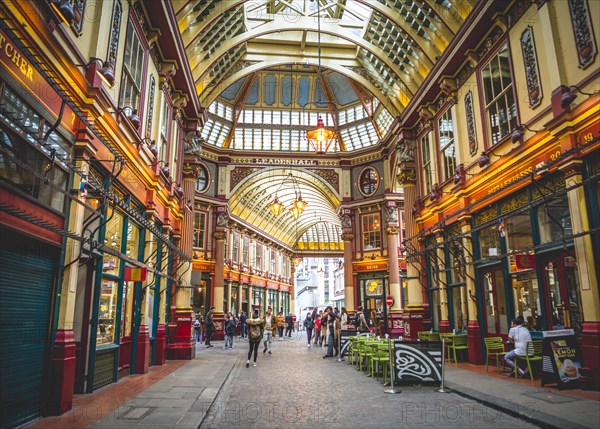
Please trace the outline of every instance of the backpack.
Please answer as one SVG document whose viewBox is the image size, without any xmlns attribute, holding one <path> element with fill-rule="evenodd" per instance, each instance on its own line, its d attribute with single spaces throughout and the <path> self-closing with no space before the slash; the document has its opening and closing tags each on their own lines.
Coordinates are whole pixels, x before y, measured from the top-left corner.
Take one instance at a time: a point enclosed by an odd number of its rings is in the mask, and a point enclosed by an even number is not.
<svg viewBox="0 0 600 429">
<path fill-rule="evenodd" d="M 351 322 L 352 325 L 357 328 L 360 327 L 361 323 L 360 317 L 360 313 L 357 312 L 353 317 L 352 321 Z"/>
<path fill-rule="evenodd" d="M 249 331 L 248 335 L 250 340 L 257 340 L 261 339 L 262 335 L 261 334 L 261 330 L 260 325 L 256 325 L 252 324 L 253 325 L 249 325 Z"/>
<path fill-rule="evenodd" d="M 200 328 L 201 325 L 199 319 L 196 319 L 194 322 L 194 328 Z"/>
</svg>

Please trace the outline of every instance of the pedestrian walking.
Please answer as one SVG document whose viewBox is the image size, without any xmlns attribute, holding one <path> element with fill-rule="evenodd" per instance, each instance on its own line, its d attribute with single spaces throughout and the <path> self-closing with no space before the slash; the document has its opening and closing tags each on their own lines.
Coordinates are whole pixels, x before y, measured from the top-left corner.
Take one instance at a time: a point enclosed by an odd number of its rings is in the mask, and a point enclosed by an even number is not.
<svg viewBox="0 0 600 429">
<path fill-rule="evenodd" d="M 276 319 L 277 329 L 278 333 L 279 341 L 283 341 L 283 337 L 285 320 L 285 316 L 284 316 L 282 311 L 280 311 L 277 316 Z"/>
<path fill-rule="evenodd" d="M 243 311 L 242 311 L 239 318 L 240 322 L 240 327 L 241 333 L 240 338 L 246 338 L 247 336 L 247 323 L 246 325 L 247 316 L 245 312 Z"/>
<path fill-rule="evenodd" d="M 303 327 L 306 329 L 307 335 L 307 340 L 308 344 L 307 347 L 311 348 L 312 331 L 313 333 L 314 323 L 312 318 L 312 314 L 308 311 L 306 318 L 303 323 Z"/>
<path fill-rule="evenodd" d="M 194 324 L 193 323 L 194 331 L 194 341 L 197 343 L 202 343 L 202 317 L 200 313 L 197 313 L 195 317 Z"/>
<path fill-rule="evenodd" d="M 251 356 L 253 353 L 253 366 L 256 367 L 257 365 L 257 359 L 258 349 L 261 341 L 263 337 L 265 322 L 259 315 L 259 311 L 257 309 L 253 311 L 252 318 L 246 320 L 246 324 L 248 325 L 248 334 L 249 348 L 247 358 L 246 366 L 248 369 L 250 362 Z"/>
<path fill-rule="evenodd" d="M 293 327 L 294 323 L 292 313 L 289 313 L 285 318 L 285 325 L 284 325 L 286 329 L 285 334 L 287 337 L 291 337 L 291 333 L 293 332 Z"/>
<path fill-rule="evenodd" d="M 321 324 L 321 315 L 317 314 L 315 317 L 313 312 L 314 332 L 314 344 L 316 345 L 320 342 Z"/>
<path fill-rule="evenodd" d="M 206 335 L 205 346 L 206 348 L 210 348 L 214 346 L 211 343 L 212 335 L 213 335 L 215 331 L 215 327 L 213 319 L 214 315 L 214 311 L 215 307 L 211 306 L 209 311 L 206 316 L 205 321 L 206 321 L 205 326 L 206 324 L 205 331 Z"/>
<path fill-rule="evenodd" d="M 225 344 L 223 349 L 233 349 L 233 336 L 234 338 L 237 323 L 232 313 L 228 312 L 226 317 L 225 326 Z"/>
<path fill-rule="evenodd" d="M 341 311 L 341 315 L 340 319 L 341 327 L 342 330 L 347 330 L 349 326 L 349 316 L 346 308 L 342 306 Z"/>
<path fill-rule="evenodd" d="M 268 308 L 265 317 L 264 338 L 263 343 L 264 341 L 264 346 L 263 353 L 267 352 L 272 355 L 271 346 L 277 325 L 276 317 L 272 313 L 271 308 Z"/>
</svg>

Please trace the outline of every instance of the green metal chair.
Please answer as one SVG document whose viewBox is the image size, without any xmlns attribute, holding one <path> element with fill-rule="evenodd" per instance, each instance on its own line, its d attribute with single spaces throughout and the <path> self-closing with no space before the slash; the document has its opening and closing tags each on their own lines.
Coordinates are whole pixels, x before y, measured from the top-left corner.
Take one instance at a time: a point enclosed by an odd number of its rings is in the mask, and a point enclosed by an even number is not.
<svg viewBox="0 0 600 429">
<path fill-rule="evenodd" d="M 518 363 L 521 359 L 526 361 L 531 381 L 534 379 L 532 370 L 531 363 L 532 362 L 542 361 L 542 340 L 534 340 L 527 342 L 526 351 L 527 352 L 525 356 L 515 356 L 515 378 L 518 378 Z"/>
<path fill-rule="evenodd" d="M 440 333 L 438 332 L 429 332 L 428 335 L 428 340 L 431 341 L 440 341 Z"/>
<path fill-rule="evenodd" d="M 457 362 L 457 358 L 456 351 L 459 350 L 467 350 L 468 348 L 467 342 L 468 340 L 468 336 L 466 335 L 454 335 L 452 344 L 447 347 L 453 351 L 454 359 L 455 364 Z"/>
<path fill-rule="evenodd" d="M 429 337 L 429 331 L 419 331 L 418 333 L 417 331 L 418 340 L 421 341 L 428 341 Z"/>
<path fill-rule="evenodd" d="M 387 375 L 390 357 L 387 343 L 381 343 L 372 346 L 374 349 L 374 353 L 371 359 L 372 363 L 377 363 L 377 370 L 374 371 L 375 365 L 371 364 L 371 375 L 373 378 L 373 372 L 375 372 L 375 376 L 378 381 L 379 379 L 379 368 L 383 369 L 382 370 L 383 381 L 384 385 L 387 381 Z"/>
<path fill-rule="evenodd" d="M 440 336 L 440 340 L 444 340 L 445 344 L 445 349 L 446 347 L 445 354 L 446 360 L 450 361 L 450 347 L 453 343 L 453 338 L 454 340 L 455 335 L 451 333 L 441 333 Z"/>
<path fill-rule="evenodd" d="M 486 352 L 486 372 L 488 371 L 489 359 L 494 358 L 496 363 L 497 371 L 499 373 L 499 367 L 500 359 L 502 358 L 503 365 L 504 367 L 504 362 L 503 358 L 508 352 L 504 350 L 504 345 L 502 337 L 485 337 L 484 340 Z"/>
</svg>

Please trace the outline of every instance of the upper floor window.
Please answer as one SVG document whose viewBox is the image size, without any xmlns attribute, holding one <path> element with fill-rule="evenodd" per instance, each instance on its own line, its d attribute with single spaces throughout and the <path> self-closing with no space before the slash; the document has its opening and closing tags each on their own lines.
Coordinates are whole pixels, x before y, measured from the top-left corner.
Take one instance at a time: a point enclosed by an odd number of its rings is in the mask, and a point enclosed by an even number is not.
<svg viewBox="0 0 600 429">
<path fill-rule="evenodd" d="M 160 133 L 159 142 L 158 153 L 159 160 L 168 161 L 167 156 L 168 143 L 169 139 L 169 134 L 171 123 L 171 106 L 170 106 L 166 96 L 163 96 L 161 116 Z"/>
<path fill-rule="evenodd" d="M 239 234 L 235 232 L 232 235 L 232 251 L 231 258 L 233 262 L 238 262 L 239 252 Z"/>
<path fill-rule="evenodd" d="M 193 246 L 204 250 L 205 239 L 206 221 L 206 213 L 195 213 L 194 225 L 193 240 Z"/>
<path fill-rule="evenodd" d="M 423 187 L 424 195 L 428 195 L 431 190 L 433 183 L 435 168 L 431 154 L 430 133 L 428 133 L 422 137 L 420 141 L 421 151 L 421 158 L 423 169 Z"/>
<path fill-rule="evenodd" d="M 146 53 L 135 28 L 133 22 L 129 19 L 125 47 L 125 51 L 123 61 L 123 73 L 120 90 L 120 107 L 130 106 L 133 109 L 139 111 L 141 98 L 143 72 Z"/>
<path fill-rule="evenodd" d="M 510 64 L 508 52 L 508 48 L 505 44 L 500 50 L 481 70 L 481 75 L 483 86 L 487 126 L 491 135 L 491 145 L 496 144 L 513 130 L 517 124 L 516 119 L 516 108 Z"/>
<path fill-rule="evenodd" d="M 199 174 L 195 184 L 195 190 L 199 192 L 202 192 L 206 190 L 208 185 L 208 173 L 205 167 L 201 165 L 199 165 Z"/>
<path fill-rule="evenodd" d="M 263 247 L 262 244 L 256 244 L 255 257 L 255 268 L 259 270 L 262 270 L 263 251 Z"/>
<path fill-rule="evenodd" d="M 454 175 L 457 163 L 455 137 L 453 117 L 453 108 L 449 108 L 440 116 L 438 123 L 438 132 L 440 153 L 442 172 L 442 181 L 445 181 Z"/>
<path fill-rule="evenodd" d="M 276 272 L 276 257 L 275 250 L 271 249 L 270 252 L 270 274 L 275 274 Z"/>
<path fill-rule="evenodd" d="M 249 264 L 249 238 L 245 235 L 242 239 L 242 262 L 245 266 Z"/>
<path fill-rule="evenodd" d="M 381 246 L 380 217 L 380 213 L 375 213 L 362 216 L 362 227 L 363 249 L 366 250 L 379 249 Z"/>
<path fill-rule="evenodd" d="M 363 170 L 360 175 L 359 180 L 359 191 L 365 196 L 369 196 L 373 194 L 377 191 L 379 183 L 379 175 L 376 169 L 369 167 Z"/>
</svg>

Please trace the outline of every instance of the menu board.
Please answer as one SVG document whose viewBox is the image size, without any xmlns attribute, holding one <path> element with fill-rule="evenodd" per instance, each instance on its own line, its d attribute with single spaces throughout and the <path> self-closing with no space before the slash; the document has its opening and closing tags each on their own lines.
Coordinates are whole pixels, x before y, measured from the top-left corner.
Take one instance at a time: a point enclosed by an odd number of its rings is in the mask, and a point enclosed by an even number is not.
<svg viewBox="0 0 600 429">
<path fill-rule="evenodd" d="M 542 386 L 546 384 L 556 384 L 559 389 L 579 388 L 579 383 L 581 364 L 581 360 L 573 328 L 553 331 L 543 331 L 542 370 Z"/>
</svg>

